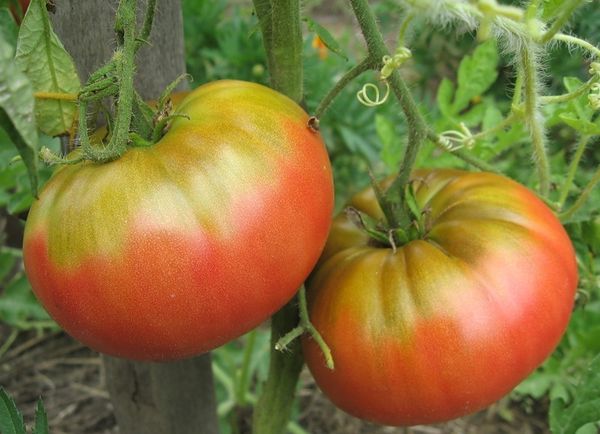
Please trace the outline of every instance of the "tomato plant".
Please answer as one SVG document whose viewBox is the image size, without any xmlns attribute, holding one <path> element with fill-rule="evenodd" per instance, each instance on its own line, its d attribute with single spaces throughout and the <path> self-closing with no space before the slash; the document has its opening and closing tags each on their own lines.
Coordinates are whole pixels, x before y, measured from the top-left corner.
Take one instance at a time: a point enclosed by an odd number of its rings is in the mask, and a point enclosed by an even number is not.
<svg viewBox="0 0 600 434">
<path fill-rule="evenodd" d="M 335 370 L 326 369 L 320 349 L 310 337 L 303 340 L 306 361 L 319 386 L 341 408 L 358 417 L 393 425 L 408 425 L 448 420 L 485 407 L 507 393 L 538 366 L 554 349 L 566 327 L 572 310 L 577 280 L 577 270 L 573 247 L 563 227 L 547 206 L 530 191 L 512 180 L 492 173 L 472 173 L 454 170 L 416 171 L 413 177 L 414 197 L 422 213 L 419 229 L 421 236 L 395 249 L 373 241 L 343 214 L 336 218 L 322 258 L 308 284 L 307 291 L 311 320 L 329 346 L 335 361 Z M 373 190 L 369 189 L 355 196 L 349 205 L 377 220 L 384 219 Z"/>
<path fill-rule="evenodd" d="M 127 358 L 145 360 L 166 360 L 191 356 L 214 348 L 257 326 L 292 297 L 314 265 L 324 245 L 331 220 L 333 199 L 331 171 L 325 148 L 318 134 L 307 127 L 308 115 L 290 99 L 263 86 L 239 81 L 218 81 L 199 87 L 184 99 L 169 130 L 155 146 L 130 148 L 120 159 L 104 164 L 85 162 L 59 168 L 32 207 L 26 224 L 24 244 L 25 269 L 35 294 L 54 319 L 71 335 L 98 351 Z"/>
</svg>

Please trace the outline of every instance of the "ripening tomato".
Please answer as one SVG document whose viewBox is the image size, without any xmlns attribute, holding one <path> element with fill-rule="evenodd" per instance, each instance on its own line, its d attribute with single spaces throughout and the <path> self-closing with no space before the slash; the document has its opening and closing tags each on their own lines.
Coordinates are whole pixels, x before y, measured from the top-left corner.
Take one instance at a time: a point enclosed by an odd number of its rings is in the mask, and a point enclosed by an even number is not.
<svg viewBox="0 0 600 434">
<path fill-rule="evenodd" d="M 24 244 L 25 270 L 36 295 L 54 319 L 72 336 L 98 351 L 117 356 L 141 360 L 169 360 L 195 355 L 212 349 L 254 328 L 289 300 L 312 269 L 327 239 L 333 205 L 332 175 L 327 153 L 319 134 L 307 128 L 308 115 L 290 99 L 264 86 L 240 81 L 220 81 L 198 87 L 181 102 L 177 112 L 190 118 L 178 117 L 164 137 L 152 147 L 129 149 L 120 159 L 103 165 L 89 162 L 59 168 L 32 207 L 26 225 Z"/>
<path fill-rule="evenodd" d="M 553 351 L 566 327 L 572 310 L 577 282 L 577 269 L 573 247 L 561 224 L 542 201 L 520 184 L 499 175 L 448 170 L 418 171 L 415 177 L 416 200 L 423 212 L 425 234 L 394 250 L 372 242 L 343 215 L 336 217 L 322 258 L 307 286 L 310 318 L 332 350 L 336 370 L 328 370 L 318 347 L 309 337 L 302 340 L 306 361 L 320 387 L 339 407 L 358 417 L 389 425 L 408 425 L 444 421 L 481 409 L 499 399 L 528 375 Z M 377 219 L 384 217 L 370 188 L 355 196 L 350 205 Z"/>
</svg>

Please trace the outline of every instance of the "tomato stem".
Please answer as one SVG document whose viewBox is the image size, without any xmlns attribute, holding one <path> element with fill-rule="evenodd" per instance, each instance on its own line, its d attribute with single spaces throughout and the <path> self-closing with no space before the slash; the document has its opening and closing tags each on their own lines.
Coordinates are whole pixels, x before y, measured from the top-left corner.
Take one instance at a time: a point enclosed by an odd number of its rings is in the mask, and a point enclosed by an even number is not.
<svg viewBox="0 0 600 434">
<path fill-rule="evenodd" d="M 321 101 L 314 113 L 314 116 L 318 119 L 320 119 L 331 105 L 334 100 L 337 96 L 351 81 L 359 76 L 364 72 L 372 68 L 373 64 L 372 60 L 369 57 L 364 59 L 345 73 L 342 77 L 326 95 Z"/>
<path fill-rule="evenodd" d="M 296 387 L 304 362 L 300 346 L 295 342 L 289 347 L 289 351 L 285 353 L 275 350 L 275 345 L 280 336 L 298 325 L 299 312 L 295 298 L 272 317 L 271 328 L 271 347 L 269 370 L 267 380 L 254 412 L 253 421 L 253 432 L 257 434 L 279 434 L 285 431 L 295 397 Z M 302 62 L 302 38 L 299 0 L 278 1 L 274 0 L 253 0 L 263 36 L 263 41 L 267 55 L 271 86 L 299 103 L 303 97 Z"/>
<path fill-rule="evenodd" d="M 528 41 L 523 43 L 520 53 L 520 67 L 523 71 L 524 85 L 525 120 L 530 132 L 533 147 L 534 161 L 537 169 L 539 181 L 539 188 L 541 195 L 545 197 L 548 195 L 550 187 L 550 168 L 546 148 L 546 140 L 544 128 L 544 119 L 543 115 L 539 109 L 538 94 L 538 73 L 536 67 L 536 48 L 532 42 Z"/>
<path fill-rule="evenodd" d="M 405 187 L 408 183 L 419 149 L 427 137 L 429 129 L 414 100 L 407 86 L 398 71 L 394 71 L 387 80 L 405 115 L 408 126 L 408 141 L 398 174 L 383 197 L 382 209 L 388 209 L 392 210 L 386 213 L 387 222 L 390 228 L 408 228 L 411 223 L 410 213 L 405 204 Z M 383 65 L 383 57 L 390 54 L 385 44 L 372 10 L 366 0 L 349 0 L 363 34 L 371 61 L 380 69 Z"/>
<path fill-rule="evenodd" d="M 311 336 L 319 346 L 325 359 L 327 367 L 332 370 L 334 369 L 334 361 L 329 347 L 319 332 L 310 321 L 307 304 L 305 287 L 303 285 L 299 291 L 298 295 L 299 301 L 300 321 L 300 325 L 296 327 L 279 339 L 275 345 L 275 349 L 279 351 L 285 351 L 291 343 L 299 337 L 306 333 L 310 334 Z"/>
</svg>

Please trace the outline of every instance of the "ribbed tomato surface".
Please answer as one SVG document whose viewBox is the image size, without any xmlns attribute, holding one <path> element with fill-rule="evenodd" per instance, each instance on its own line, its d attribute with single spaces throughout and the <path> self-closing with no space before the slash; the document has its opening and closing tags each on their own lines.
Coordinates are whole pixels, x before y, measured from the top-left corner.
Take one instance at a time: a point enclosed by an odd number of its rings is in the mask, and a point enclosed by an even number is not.
<svg viewBox="0 0 600 434">
<path fill-rule="evenodd" d="M 290 99 L 264 86 L 238 81 L 219 81 L 199 87 L 182 101 L 177 111 L 190 119 L 176 118 L 167 134 L 154 147 L 129 149 L 120 159 L 106 164 L 83 163 L 59 168 L 32 207 L 27 221 L 24 244 L 25 269 L 36 295 L 54 319 L 71 335 L 100 352 L 143 361 L 178 359 L 210 350 L 257 326 L 291 298 L 314 265 L 324 245 L 330 225 L 333 202 L 332 175 L 326 151 L 319 134 L 307 128 L 308 115 Z"/>
<path fill-rule="evenodd" d="M 306 361 L 318 384 L 334 403 L 355 416 L 390 425 L 408 425 L 444 421 L 481 409 L 506 394 L 537 367 L 555 348 L 569 321 L 577 283 L 577 269 L 573 247 L 561 224 L 543 202 L 523 186 L 498 174 L 435 170 L 415 173 L 416 199 L 424 213 L 425 235 L 394 250 L 376 246 L 343 214 L 335 218 L 326 248 L 307 289 L 311 319 L 331 349 L 335 364 L 335 371 L 326 369 L 320 349 L 309 337 L 303 340 Z M 350 205 L 378 219 L 384 218 L 370 188 L 354 197 Z"/>
</svg>

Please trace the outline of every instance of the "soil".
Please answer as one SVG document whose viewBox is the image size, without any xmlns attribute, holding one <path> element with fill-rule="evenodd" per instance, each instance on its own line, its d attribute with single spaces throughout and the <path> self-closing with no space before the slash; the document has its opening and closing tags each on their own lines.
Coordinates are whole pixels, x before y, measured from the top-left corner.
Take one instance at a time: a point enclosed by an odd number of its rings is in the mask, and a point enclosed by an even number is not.
<svg viewBox="0 0 600 434">
<path fill-rule="evenodd" d="M 22 332 L 0 359 L 0 384 L 13 396 L 27 423 L 33 423 L 36 402 L 39 396 L 43 397 L 52 434 L 115 434 L 119 432 L 105 383 L 101 356 L 61 332 Z M 402 428 L 384 427 L 368 423 L 352 417 L 337 409 L 318 390 L 307 371 L 302 374 L 302 388 L 300 392 L 301 412 L 298 421 L 310 434 L 527 434 L 545 434 L 549 432 L 546 421 L 547 403 L 534 402 L 518 404 L 505 400 L 479 413 L 444 424 Z M 0 326 L 0 342 L 4 342 L 11 332 L 7 327 Z"/>
</svg>

